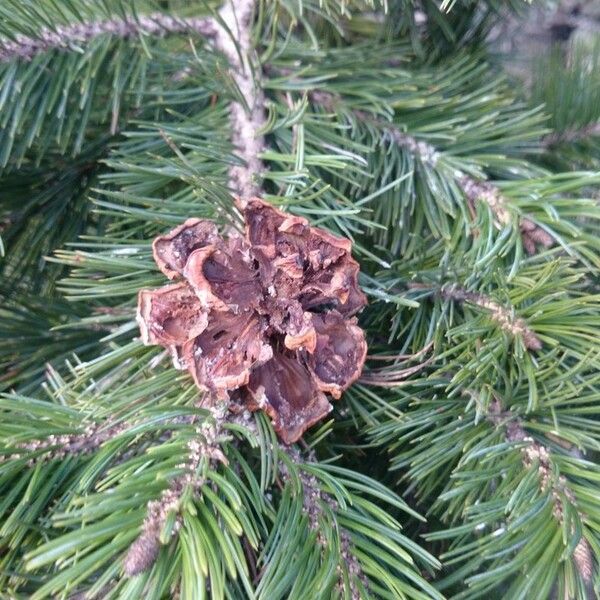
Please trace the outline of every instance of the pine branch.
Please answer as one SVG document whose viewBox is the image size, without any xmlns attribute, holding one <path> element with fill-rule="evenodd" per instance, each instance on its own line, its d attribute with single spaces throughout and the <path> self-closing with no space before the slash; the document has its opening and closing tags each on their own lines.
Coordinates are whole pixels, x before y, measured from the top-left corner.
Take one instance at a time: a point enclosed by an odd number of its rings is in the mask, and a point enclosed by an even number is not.
<svg viewBox="0 0 600 600">
<path fill-rule="evenodd" d="M 232 102 L 229 109 L 233 145 L 245 165 L 232 165 L 229 169 L 229 184 L 244 200 L 258 195 L 258 188 L 253 180 L 264 168 L 259 156 L 265 142 L 258 133 L 264 126 L 264 97 L 258 83 L 251 76 L 257 66 L 251 63 L 253 52 L 251 41 L 251 30 L 255 4 L 254 0 L 239 0 L 224 5 L 220 11 L 214 35 L 216 48 L 222 51 L 229 61 L 231 76 L 247 106 L 238 101 Z M 220 448 L 223 424 L 228 418 L 230 400 L 219 402 L 209 400 L 208 407 L 212 415 L 212 421 L 205 421 L 197 430 L 197 437 L 189 441 L 190 457 L 182 466 L 186 472 L 172 481 L 168 489 L 163 492 L 160 499 L 149 503 L 147 516 L 142 527 L 143 531 L 129 549 L 124 566 L 127 575 L 136 575 L 150 568 L 158 556 L 159 540 L 168 515 L 177 511 L 182 495 L 190 488 L 193 495 L 197 494 L 207 479 L 197 473 L 204 460 L 210 466 L 219 462 L 227 465 L 227 460 Z M 181 528 L 181 518 L 177 517 L 172 533 Z"/>
<path fill-rule="evenodd" d="M 120 38 L 127 38 L 146 35 L 161 36 L 186 33 L 190 32 L 211 38 L 216 32 L 214 19 L 201 17 L 189 18 L 180 18 L 160 13 L 152 13 L 136 17 L 127 17 L 110 19 L 103 21 L 75 23 L 70 25 L 57 25 L 52 28 L 42 28 L 35 37 L 17 34 L 14 40 L 0 40 L 0 62 L 8 62 L 16 59 L 31 60 L 38 54 L 52 50 L 68 50 L 82 43 L 87 43 L 99 36 L 108 35 Z"/>
<path fill-rule="evenodd" d="M 310 449 L 308 463 L 303 459 L 301 451 L 295 446 L 287 446 L 279 444 L 278 449 L 279 460 L 278 467 L 281 473 L 283 485 L 293 485 L 298 479 L 301 485 L 302 503 L 302 512 L 308 519 L 309 529 L 316 534 L 316 542 L 325 552 L 328 548 L 329 542 L 326 533 L 322 531 L 322 524 L 325 517 L 324 506 L 334 513 L 340 509 L 339 503 L 330 494 L 325 491 L 316 476 L 306 472 L 302 467 L 312 464 L 316 467 L 318 463 L 314 451 Z M 336 570 L 339 578 L 335 588 L 341 597 L 358 600 L 362 598 L 361 591 L 357 586 L 356 581 L 360 581 L 365 592 L 369 587 L 369 581 L 362 569 L 360 562 L 354 554 L 350 534 L 345 528 L 339 526 L 340 546 L 339 551 L 344 567 L 338 566 Z M 256 436 L 258 432 L 255 420 L 241 414 L 237 420 Z M 284 454 L 294 467 L 294 472 L 290 472 L 287 462 L 281 458 Z"/>
<path fill-rule="evenodd" d="M 167 489 L 163 491 L 159 499 L 149 502 L 146 515 L 142 527 L 142 532 L 130 547 L 125 558 L 124 570 L 127 575 L 133 576 L 149 569 L 158 557 L 162 531 L 170 514 L 176 514 L 176 520 L 171 529 L 170 536 L 176 535 L 182 524 L 179 508 L 184 493 L 191 493 L 193 498 L 197 496 L 206 481 L 206 476 L 202 474 L 201 469 L 212 468 L 219 463 L 227 465 L 228 461 L 220 448 L 223 438 L 223 425 L 228 418 L 228 403 L 210 404 L 211 399 L 207 402 L 200 402 L 199 407 L 207 407 L 211 416 L 195 427 L 197 433 L 188 443 L 189 454 L 180 466 L 184 472 L 173 480 Z"/>
<path fill-rule="evenodd" d="M 309 526 L 311 530 L 317 534 L 317 542 L 321 547 L 326 548 L 328 543 L 327 539 L 321 530 L 321 525 L 323 517 L 323 505 L 329 507 L 334 513 L 339 507 L 337 502 L 319 486 L 317 478 L 302 471 L 299 476 L 302 486 L 302 505 L 304 514 L 308 516 Z M 354 600 L 360 600 L 362 596 L 355 580 L 360 580 L 365 590 L 368 590 L 368 580 L 363 572 L 360 564 L 353 552 L 351 540 L 348 532 L 342 526 L 339 531 L 340 539 L 340 553 L 349 577 L 347 581 L 342 574 L 342 569 L 338 566 L 337 570 L 338 574 L 337 592 L 344 598 L 350 598 Z M 300 451 L 295 447 L 284 447 L 283 450 L 291 461 L 300 467 L 304 464 Z M 290 482 L 292 478 L 285 463 L 280 463 L 280 468 L 285 482 Z M 316 458 L 312 452 L 311 462 L 315 462 Z"/>
<path fill-rule="evenodd" d="M 580 454 L 588 444 L 579 440 L 585 438 L 562 424 L 562 415 L 573 415 L 576 405 L 561 407 L 569 403 L 559 389 L 561 377 L 540 364 L 540 377 L 553 393 L 545 398 L 545 407 L 534 414 L 525 414 L 527 391 L 516 385 L 505 401 L 511 407 L 501 410 L 496 386 L 487 383 L 479 390 L 465 389 L 461 398 L 453 397 L 447 380 L 435 375 L 410 381 L 392 397 L 380 402 L 380 411 L 370 409 L 372 441 L 392 451 L 392 469 L 402 469 L 411 484 L 409 488 L 431 512 L 430 528 L 424 537 L 437 545 L 447 573 L 439 582 L 440 589 L 460 598 L 479 598 L 485 593 L 515 597 L 531 589 L 535 577 L 542 598 L 549 597 L 550 590 L 564 590 L 568 597 L 587 598 L 594 578 L 599 503 L 589 495 L 589 487 L 598 475 L 597 465 L 583 459 Z M 576 402 L 595 404 L 593 389 L 586 400 L 583 396 L 589 384 L 582 379 L 581 387 L 572 391 Z M 436 525 L 434 515 L 443 522 Z M 451 472 L 452 478 L 442 475 Z"/>
<path fill-rule="evenodd" d="M 264 106 L 265 99 L 259 84 L 252 76 L 258 73 L 251 45 L 251 29 L 255 2 L 249 0 L 244 2 L 225 3 L 217 20 L 211 17 L 179 18 L 159 13 L 136 17 L 126 17 L 86 23 L 80 23 L 41 30 L 37 37 L 30 37 L 17 33 L 15 41 L 5 40 L 0 42 L 0 62 L 20 58 L 30 60 L 38 54 L 53 49 L 67 49 L 79 43 L 89 42 L 102 35 L 110 35 L 117 38 L 128 38 L 141 35 L 160 36 L 192 32 L 214 39 L 215 47 L 224 53 L 230 64 L 230 75 L 242 100 L 230 103 L 230 116 L 233 135 L 232 142 L 245 166 L 232 166 L 230 170 L 230 187 L 245 198 L 256 196 L 258 189 L 252 180 L 265 170 L 258 156 L 264 147 L 264 141 L 259 132 L 265 127 Z"/>
<path fill-rule="evenodd" d="M 497 323 L 500 328 L 514 337 L 520 337 L 528 350 L 540 350 L 542 347 L 542 342 L 527 324 L 523 318 L 514 316 L 514 310 L 510 310 L 496 302 L 484 294 L 474 292 L 470 292 L 455 285 L 442 287 L 441 294 L 443 298 L 460 302 L 468 302 L 476 306 L 484 309 L 490 313 L 490 318 Z"/>
<path fill-rule="evenodd" d="M 399 527 L 390 515 L 385 516 L 368 496 L 409 512 L 411 511 L 379 484 L 359 474 L 300 458 L 299 450 L 278 445 L 267 420 L 244 413 L 221 421 L 226 430 L 219 433 L 212 414 L 201 422 L 190 416 L 170 416 L 163 408 L 173 405 L 172 398 L 148 414 L 146 419 L 117 433 L 92 452 L 73 474 L 82 498 L 63 499 L 50 509 L 55 526 L 67 529 L 56 539 L 49 539 L 28 553 L 28 568 L 37 570 L 60 556 L 65 559 L 77 553 L 76 560 L 64 562 L 31 597 L 37 599 L 59 591 L 72 590 L 83 574 L 98 573 L 82 587 L 92 597 L 109 584 L 117 598 L 131 587 L 176 586 L 189 593 L 191 589 L 223 589 L 222 568 L 234 562 L 246 588 L 243 597 L 270 598 L 269 591 L 282 584 L 277 574 L 280 567 L 297 569 L 296 578 L 289 582 L 289 595 L 276 596 L 302 599 L 305 589 L 297 589 L 294 581 L 309 578 L 317 584 L 326 569 L 336 594 L 353 589 L 352 598 L 378 597 L 379 590 L 414 592 L 414 598 L 442 598 L 435 590 L 420 578 L 403 547 L 413 554 L 417 549 L 399 534 Z M 155 421 L 160 414 L 163 431 L 180 419 L 184 434 L 179 441 L 166 438 L 137 453 L 143 432 L 156 432 Z M 255 578 L 256 594 L 240 560 L 242 532 L 250 546 L 250 561 L 262 538 L 265 555 L 260 558 L 263 569 Z M 42 419 L 42 403 L 13 404 L 13 420 L 22 427 L 36 431 L 25 411 L 35 411 Z M 73 466 L 82 444 L 87 448 L 98 441 L 95 434 L 78 436 L 73 453 L 56 462 L 56 467 Z M 281 483 L 271 491 L 259 489 L 255 476 L 270 463 L 276 465 L 266 477 L 266 484 Z M 142 534 L 138 536 L 138 516 L 141 498 L 154 494 L 158 497 L 149 501 Z M 56 423 L 76 417 L 78 413 L 56 405 Z M 271 552 L 295 555 L 293 562 L 264 561 Z M 295 534 L 299 545 L 290 545 L 278 533 L 281 518 L 289 535 Z M 417 551 L 414 556 L 429 566 L 436 564 L 427 554 Z M 254 450 L 242 444 L 244 439 L 259 441 L 260 453 Z M 14 472 L 15 461 L 0 464 L 3 474 Z M 43 467 L 46 474 L 50 471 L 50 463 L 36 463 L 30 474 Z M 380 547 L 377 563 L 371 560 L 373 543 Z M 174 566 L 176 575 L 168 578 L 164 572 L 165 565 Z M 227 580 L 228 590 L 236 587 L 235 571 Z M 302 510 L 288 512 L 290 497 Z M 87 492 L 91 477 L 95 482 L 96 493 Z M 263 517 L 270 523 L 268 538 L 264 529 Z M 126 573 L 137 577 L 120 577 L 120 564 Z M 4 400 L 0 405 L 5 411 L 11 404 Z M 228 464 L 219 474 L 215 467 Z M 268 426 L 270 434 L 265 438 L 263 428 Z M 164 488 L 165 471 L 170 482 Z M 307 560 L 307 552 L 319 561 Z M 261 464 L 265 451 L 270 458 Z M 113 379 L 113 387 L 120 387 L 120 382 Z M 182 453 L 182 440 L 188 449 Z M 274 479 L 278 469 L 281 479 Z M 133 418 L 140 419 L 139 409 Z M 164 383 L 172 388 L 169 378 Z"/>
<path fill-rule="evenodd" d="M 573 35 L 572 42 L 561 47 L 554 48 L 537 59 L 532 67 L 533 79 L 531 90 L 531 105 L 543 103 L 548 114 L 548 123 L 553 130 L 541 140 L 545 151 L 544 160 L 556 169 L 587 168 L 597 170 L 600 164 L 600 91 L 600 37 L 594 36 L 586 41 Z"/>
<path fill-rule="evenodd" d="M 517 443 L 521 445 L 521 451 L 523 466 L 528 470 L 535 466 L 538 471 L 540 490 L 551 494 L 553 503 L 552 514 L 559 524 L 563 527 L 566 508 L 564 504 L 563 497 L 574 507 L 577 503 L 564 475 L 555 476 L 552 466 L 550 453 L 548 449 L 528 435 L 520 421 L 502 412 L 500 403 L 496 398 L 491 406 L 488 416 L 491 422 L 497 425 L 504 424 L 506 431 L 506 440 L 511 443 Z M 594 566 L 592 552 L 589 544 L 586 539 L 582 536 L 573 552 L 573 559 L 583 580 L 587 583 L 591 581 Z M 578 510 L 579 518 L 583 520 L 583 516 Z"/>
<path fill-rule="evenodd" d="M 78 154 L 99 137 L 104 137 L 107 130 L 114 134 L 134 118 L 157 118 L 163 108 L 176 106 L 183 112 L 206 94 L 210 96 L 210 88 L 217 72 L 216 59 L 207 42 L 216 34 L 215 19 L 207 17 L 181 18 L 158 13 L 147 16 L 124 15 L 120 2 L 114 9 L 120 16 L 105 20 L 97 19 L 107 11 L 98 11 L 98 3 L 92 3 L 87 9 L 70 15 L 71 24 L 51 24 L 43 33 L 53 41 L 67 42 L 62 51 L 33 53 L 29 60 L 0 61 L 0 107 L 3 117 L 0 127 L 0 166 L 13 168 L 28 160 L 37 163 L 48 154 L 59 155 Z M 176 35 L 165 35 L 169 33 L 201 32 L 203 58 L 202 67 L 195 69 L 193 77 L 181 77 L 182 72 L 188 72 L 190 57 L 188 45 Z M 17 44 L 18 39 L 35 45 L 36 35 L 30 33 L 30 27 L 23 30 L 21 8 L 18 4 L 13 11 L 18 14 L 5 25 L 5 44 Z M 47 23 L 69 19 L 69 14 L 57 13 L 44 4 L 40 19 Z M 83 50 L 76 43 L 77 34 L 86 37 Z M 198 76 L 206 83 L 202 86 L 196 85 Z M 75 37 L 71 42 L 68 34 L 74 32 Z"/>
<path fill-rule="evenodd" d="M 473 206 L 479 201 L 488 205 L 495 216 L 497 225 L 500 228 L 510 225 L 512 221 L 511 213 L 508 207 L 508 201 L 497 187 L 486 181 L 479 181 L 467 175 L 460 175 L 458 181 L 460 186 L 468 202 Z M 524 248 L 529 255 L 535 255 L 537 245 L 547 248 L 554 246 L 554 239 L 543 229 L 525 217 L 521 217 L 519 223 L 520 234 Z"/>
<path fill-rule="evenodd" d="M 126 428 L 125 424 L 111 425 L 101 423 L 88 425 L 83 433 L 50 435 L 43 439 L 15 444 L 18 452 L 11 455 L 11 460 L 19 460 L 24 453 L 30 453 L 35 455 L 27 460 L 27 467 L 32 467 L 43 462 L 60 460 L 81 455 L 90 454 L 99 448 L 103 443 L 124 432 Z"/>
<path fill-rule="evenodd" d="M 235 101 L 230 104 L 229 111 L 232 136 L 231 140 L 235 150 L 244 164 L 231 166 L 229 170 L 229 187 L 245 201 L 259 194 L 259 188 L 254 180 L 264 172 L 264 166 L 259 156 L 266 144 L 261 133 L 266 125 L 264 112 L 265 98 L 259 80 L 260 66 L 257 62 L 251 39 L 252 23 L 255 7 L 255 0 L 232 0 L 225 2 L 219 13 L 220 18 L 215 39 L 215 47 L 222 51 L 230 63 L 230 74 L 243 101 Z"/>
<path fill-rule="evenodd" d="M 592 137 L 600 136 L 600 122 L 596 122 L 581 126 L 582 127 L 571 127 L 560 131 L 556 131 L 544 137 L 543 142 L 544 146 L 548 148 L 564 143 L 573 143 L 586 140 Z"/>
<path fill-rule="evenodd" d="M 497 228 L 501 229 L 512 223 L 513 219 L 511 212 L 508 208 L 509 202 L 495 185 L 488 181 L 478 180 L 456 168 L 453 175 L 468 202 L 473 205 L 480 201 L 488 205 L 494 215 Z M 428 166 L 434 169 L 438 163 L 440 153 L 435 146 L 427 142 L 422 141 L 402 131 L 397 127 L 362 110 L 351 110 L 354 116 L 366 124 L 379 128 L 390 141 L 407 150 Z M 518 223 L 523 245 L 529 254 L 535 254 L 537 243 L 547 248 L 553 245 L 554 241 L 548 233 L 527 218 L 519 218 Z M 313 92 L 311 96 L 312 100 L 329 110 L 334 109 L 340 102 L 335 96 L 327 92 Z"/>
</svg>

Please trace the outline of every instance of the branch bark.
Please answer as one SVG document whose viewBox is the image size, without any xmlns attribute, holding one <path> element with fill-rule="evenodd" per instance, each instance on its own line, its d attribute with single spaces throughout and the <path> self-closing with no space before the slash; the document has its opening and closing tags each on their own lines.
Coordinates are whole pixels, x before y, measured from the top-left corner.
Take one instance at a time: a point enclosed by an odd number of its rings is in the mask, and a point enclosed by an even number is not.
<svg viewBox="0 0 600 600">
<path fill-rule="evenodd" d="M 264 111 L 265 97 L 260 85 L 260 67 L 252 42 L 252 29 L 255 0 L 228 0 L 219 12 L 222 22 L 217 23 L 217 30 L 215 38 L 215 46 L 228 58 L 230 66 L 230 74 L 245 102 L 246 106 L 239 102 L 232 102 L 229 109 L 233 144 L 237 155 L 244 164 L 232 166 L 229 170 L 229 186 L 240 198 L 242 202 L 260 194 L 260 188 L 255 179 L 265 170 L 260 155 L 265 146 L 264 136 L 260 134 L 266 123 Z"/>
<path fill-rule="evenodd" d="M 110 19 L 102 21 L 83 22 L 66 25 L 59 25 L 53 28 L 42 28 L 36 36 L 16 35 L 14 40 L 0 40 L 0 62 L 8 62 L 14 59 L 20 59 L 29 61 L 39 54 L 52 50 L 67 50 L 83 43 L 87 43 L 100 35 L 110 35 L 121 38 L 126 38 L 143 35 L 163 36 L 172 34 L 193 33 L 208 37 L 214 36 L 216 32 L 215 20 L 211 18 L 200 17 L 188 18 L 179 18 L 161 13 L 152 13 L 144 16 Z"/>
</svg>

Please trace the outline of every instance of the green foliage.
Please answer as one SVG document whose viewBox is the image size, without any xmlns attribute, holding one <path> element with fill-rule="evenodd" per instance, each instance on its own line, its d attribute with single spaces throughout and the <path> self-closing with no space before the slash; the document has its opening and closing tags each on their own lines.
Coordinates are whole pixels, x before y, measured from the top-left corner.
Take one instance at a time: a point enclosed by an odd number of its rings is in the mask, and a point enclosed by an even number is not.
<svg viewBox="0 0 600 600">
<path fill-rule="evenodd" d="M 417 56 L 430 62 L 439 59 L 459 46 L 467 45 L 477 48 L 484 45 L 486 36 L 494 25 L 501 19 L 508 18 L 513 13 L 523 13 L 527 3 L 522 0 L 446 0 L 439 2 L 428 0 L 417 2 L 412 0 L 405 0 L 391 3 L 387 23 L 388 35 L 395 37 L 399 35 L 410 40 Z"/>
<path fill-rule="evenodd" d="M 540 57 L 536 65 L 532 97 L 533 102 L 544 102 L 550 117 L 550 125 L 554 131 L 561 132 L 573 127 L 581 127 L 598 121 L 600 117 L 600 100 L 598 67 L 600 63 L 600 39 L 592 38 L 591 42 L 576 40 L 567 50 L 568 56 L 565 56 L 565 50 L 555 46 L 548 56 Z"/>
<path fill-rule="evenodd" d="M 88 357 L 97 351 L 100 337 L 104 334 L 109 336 L 109 331 L 102 332 L 102 315 L 98 314 L 84 325 L 83 320 L 87 313 L 82 307 L 59 299 L 37 301 L 25 292 L 4 301 L 0 311 L 0 370 L 3 374 L 0 380 L 0 389 L 7 390 L 17 386 L 24 390 L 32 390 L 44 382 L 46 371 L 50 368 L 62 369 L 65 361 L 73 360 L 76 355 L 82 359 Z"/>
<path fill-rule="evenodd" d="M 598 452 L 597 420 L 591 416 L 597 398 L 588 388 L 596 379 L 597 369 L 580 366 L 559 376 L 550 368 L 540 369 L 538 384 L 544 389 L 543 400 L 532 412 L 527 409 L 530 399 L 526 384 L 516 387 L 506 396 L 498 396 L 493 386 L 477 387 L 478 393 L 467 389 L 461 396 L 448 393 L 448 381 L 433 374 L 413 381 L 386 403 L 384 416 L 371 429 L 374 443 L 388 449 L 392 457 L 392 468 L 404 474 L 403 480 L 411 481 L 421 504 L 428 507 L 428 517 L 441 519 L 447 525 L 425 537 L 438 546 L 446 574 L 439 584 L 442 589 L 461 598 L 478 598 L 491 593 L 493 597 L 523 597 L 534 593 L 541 598 L 548 598 L 556 585 L 563 588 L 567 597 L 587 598 L 587 591 L 572 553 L 583 535 L 597 556 L 598 540 L 597 529 L 600 507 L 593 489 L 598 476 L 598 465 L 583 456 L 585 452 Z M 549 479 L 558 491 L 540 486 L 540 462 L 535 460 L 530 468 L 524 468 L 522 451 L 530 442 L 515 444 L 506 441 L 506 424 L 515 419 L 522 419 L 527 432 L 550 452 Z M 506 397 L 505 413 L 495 422 L 488 418 L 490 405 Z M 553 515 L 558 497 L 564 512 L 564 524 Z M 393 417 L 393 410 L 408 415 Z M 523 570 L 532 576 L 526 578 L 519 575 Z M 428 453 L 421 451 L 426 444 Z"/>
<path fill-rule="evenodd" d="M 2 273 L 5 284 L 5 293 L 11 287 L 26 286 L 31 292 L 51 295 L 57 278 L 65 272 L 63 268 L 46 262 L 44 258 L 64 244 L 89 231 L 99 231 L 101 223 L 90 215 L 87 196 L 96 179 L 100 160 L 107 149 L 107 140 L 101 140 L 90 146 L 73 161 L 65 161 L 61 155 L 49 157 L 47 161 L 36 167 L 32 165 L 23 166 L 18 172 L 5 174 L 0 181 L 6 196 L 1 208 L 1 217 L 6 225 L 3 240 L 5 251 L 2 266 Z"/>
<path fill-rule="evenodd" d="M 173 76 L 181 66 L 177 64 L 177 51 L 184 45 L 181 40 L 132 37 L 124 40 L 106 34 L 95 37 L 83 47 L 63 48 L 39 54 L 28 61 L 14 59 L 0 65 L 0 109 L 2 113 L 0 124 L 0 166 L 4 169 L 22 165 L 26 160 L 37 164 L 49 150 L 66 157 L 80 154 L 85 145 L 101 135 L 117 132 L 124 121 L 151 105 L 157 106 L 151 90 L 158 82 Z M 0 34 L 10 39 L 17 35 L 35 36 L 42 28 L 53 32 L 62 25 L 110 19 L 116 16 L 135 18 L 135 3 L 111 0 L 92 2 L 86 0 L 77 2 L 63 2 L 60 6 L 54 2 L 4 2 L 2 8 L 3 19 Z M 152 7 L 151 3 L 137 4 L 140 9 Z M 165 50 L 172 54 L 167 59 Z"/>
<path fill-rule="evenodd" d="M 4 255 L 0 339 L 1 397 L 0 404 L 0 588 L 13 598 L 171 598 L 352 598 L 350 588 L 361 598 L 584 598 L 599 588 L 600 508 L 595 490 L 598 480 L 599 248 L 596 162 L 572 160 L 560 144 L 554 151 L 563 161 L 549 161 L 540 141 L 549 131 L 539 100 L 551 98 L 548 86 L 528 105 L 485 61 L 482 35 L 503 14 L 506 2 L 458 2 L 449 14 L 430 1 L 422 4 L 428 23 L 417 25 L 411 1 L 390 3 L 387 15 L 377 3 L 260 2 L 254 32 L 267 102 L 262 187 L 266 199 L 352 240 L 370 304 L 359 317 L 368 337 L 371 358 L 365 377 L 345 394 L 333 419 L 311 431 L 299 448 L 282 447 L 265 415 L 226 421 L 216 440 L 227 462 L 203 458 L 163 523 L 157 559 L 135 577 L 124 574 L 124 560 L 142 530 L 147 511 L 183 475 L 191 444 L 214 417 L 198 405 L 198 392 L 187 375 L 173 369 L 166 353 L 140 343 L 135 312 L 138 289 L 165 284 L 152 258 L 151 239 L 191 216 L 214 219 L 223 232 L 239 223 L 228 186 L 228 168 L 240 164 L 230 141 L 229 105 L 240 98 L 223 58 L 196 36 L 115 39 L 103 34 L 81 48 L 43 52 L 31 62 L 14 61 L 1 65 L 3 187 Z M 174 3 L 48 2 L 3 4 L 1 36 L 31 35 L 43 27 L 161 10 L 196 16 L 210 14 L 217 4 Z M 490 182 L 505 210 L 466 193 L 463 177 Z M 580 123 L 559 115 L 558 86 L 550 123 L 553 130 L 592 123 L 594 111 L 576 110 Z M 521 228 L 526 218 L 553 241 L 527 255 Z M 451 296 L 457 287 L 505 310 L 501 319 L 488 304 Z M 588 549 L 594 570 L 591 579 L 582 568 L 580 548 Z M 524 326 L 542 342 L 535 350 L 525 344 Z M 591 106 L 593 91 L 580 100 Z"/>
<path fill-rule="evenodd" d="M 546 140 L 547 152 L 546 160 L 555 167 L 567 169 L 574 165 L 575 168 L 598 169 L 600 162 L 600 37 L 593 37 L 590 41 L 576 40 L 565 49 L 557 47 L 546 57 L 541 58 L 536 62 L 531 96 L 534 103 L 545 103 L 549 116 L 549 122 L 552 132 Z"/>
<path fill-rule="evenodd" d="M 99 361 L 75 367 L 76 380 L 68 385 L 56 379 L 51 403 L 20 396 L 7 396 L 0 404 L 2 412 L 13 416 L 2 424 L 2 438 L 12 444 L 82 431 L 81 421 L 90 423 L 92 411 L 119 422 L 123 428 L 95 451 L 62 461 L 54 455 L 60 447 L 22 452 L 0 466 L 5 516 L 3 534 L 7 551 L 3 557 L 6 589 L 32 589 L 32 599 L 70 593 L 95 574 L 102 574 L 90 587 L 82 587 L 90 593 L 99 592 L 120 570 L 121 558 L 138 534 L 146 503 L 159 496 L 168 483 L 181 472 L 181 459 L 187 451 L 187 444 L 197 433 L 186 417 L 206 419 L 206 412 L 188 407 L 197 393 L 186 377 L 180 379 L 181 386 L 174 386 L 172 368 L 150 378 L 131 367 L 131 359 L 139 363 L 141 354 L 157 354 L 134 343 L 108 353 Z M 302 598 L 308 585 L 324 598 L 332 594 L 339 569 L 350 578 L 340 547 L 340 526 L 347 533 L 373 589 L 363 597 L 416 598 L 441 597 L 415 570 L 415 560 L 431 569 L 437 562 L 400 533 L 399 522 L 381 507 L 413 513 L 399 497 L 366 476 L 329 464 L 291 462 L 279 447 L 268 421 L 259 419 L 254 434 L 236 425 L 229 426 L 221 444 L 229 465 L 216 469 L 204 465 L 206 482 L 197 494 L 184 494 L 180 501 L 181 531 L 173 541 L 168 530 L 159 559 L 149 571 L 133 579 L 122 578 L 105 596 L 127 598 L 132 594 L 161 598 L 177 585 L 186 597 L 193 597 L 210 582 L 211 598 L 241 595 L 251 598 Z M 318 530 L 312 531 L 303 504 L 305 480 L 302 473 L 312 476 L 322 498 L 312 498 L 315 509 L 322 510 Z M 40 545 L 39 530 L 31 525 L 44 515 L 50 538 Z M 259 569 L 264 572 L 257 587 L 252 583 Z M 27 470 L 27 461 L 48 459 Z M 316 542 L 317 535 L 325 536 L 323 552 Z M 40 587 L 30 587 L 39 577 L 46 582 Z M 68 485 L 71 493 L 63 494 L 61 485 Z M 24 560 L 25 571 L 14 570 Z M 288 473 L 282 485 L 281 469 Z"/>
</svg>

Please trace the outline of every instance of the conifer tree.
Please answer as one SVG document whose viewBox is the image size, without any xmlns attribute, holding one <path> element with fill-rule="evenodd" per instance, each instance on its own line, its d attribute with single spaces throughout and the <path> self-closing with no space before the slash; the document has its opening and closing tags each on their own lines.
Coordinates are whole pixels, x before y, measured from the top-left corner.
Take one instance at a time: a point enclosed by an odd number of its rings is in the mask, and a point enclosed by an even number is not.
<svg viewBox="0 0 600 600">
<path fill-rule="evenodd" d="M 0 596 L 18 599 L 359 599 L 594 598 L 600 590 L 600 457 L 599 126 L 598 48 L 551 58 L 538 69 L 530 91 L 506 78 L 484 43 L 492 26 L 525 10 L 522 0 L 224 0 L 4 0 L 0 5 L 0 250 Z"/>
</svg>

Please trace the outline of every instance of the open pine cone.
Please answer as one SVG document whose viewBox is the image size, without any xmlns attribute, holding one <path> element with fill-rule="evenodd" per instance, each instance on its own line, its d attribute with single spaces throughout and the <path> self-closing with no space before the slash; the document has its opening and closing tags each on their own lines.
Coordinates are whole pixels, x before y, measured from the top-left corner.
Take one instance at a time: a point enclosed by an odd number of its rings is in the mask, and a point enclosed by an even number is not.
<svg viewBox="0 0 600 600">
<path fill-rule="evenodd" d="M 296 441 L 305 430 L 328 414 L 332 408 L 325 393 L 337 398 L 361 374 L 367 349 L 364 333 L 357 325 L 355 315 L 367 302 L 357 283 L 359 265 L 351 256 L 351 242 L 309 225 L 306 219 L 288 215 L 259 199 L 253 199 L 241 209 L 245 220 L 245 237 L 234 234 L 223 240 L 212 221 L 190 219 L 166 235 L 157 237 L 153 243 L 154 259 L 163 273 L 177 282 L 157 289 L 140 291 L 137 317 L 144 343 L 162 345 L 171 350 L 176 367 L 189 370 L 198 386 L 220 398 L 232 393 L 240 404 L 251 410 L 264 409 L 273 420 L 275 429 L 286 444 Z"/>
</svg>

